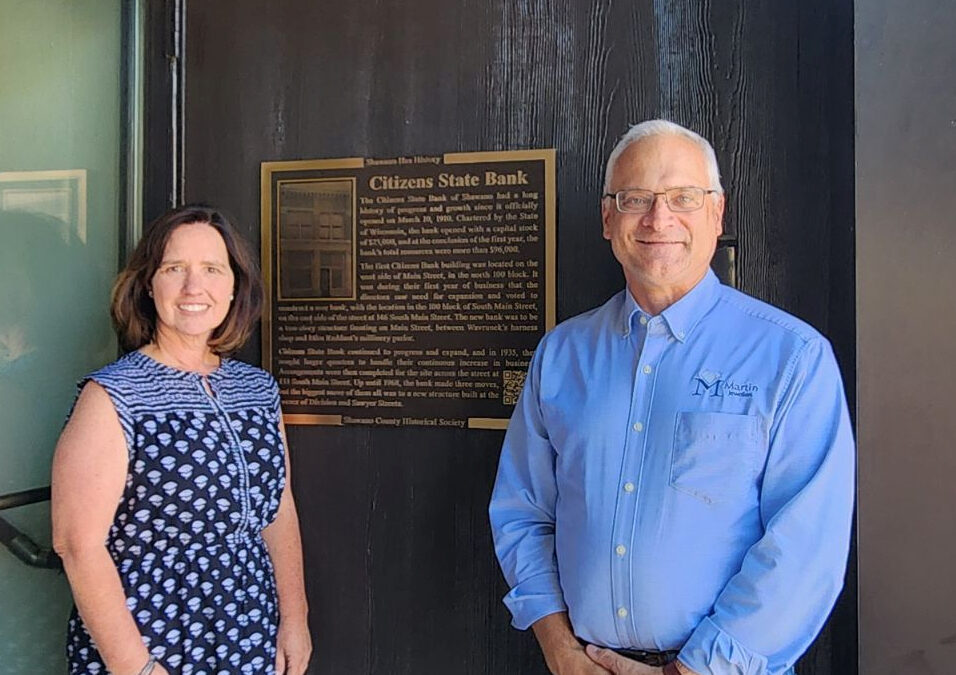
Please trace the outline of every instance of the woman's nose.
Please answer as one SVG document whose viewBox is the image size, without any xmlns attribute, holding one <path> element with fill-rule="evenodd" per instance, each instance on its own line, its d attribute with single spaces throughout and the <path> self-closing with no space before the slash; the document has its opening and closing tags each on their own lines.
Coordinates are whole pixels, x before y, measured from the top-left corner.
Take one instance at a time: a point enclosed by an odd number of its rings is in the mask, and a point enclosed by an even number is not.
<svg viewBox="0 0 956 675">
<path fill-rule="evenodd" d="M 183 289 L 187 292 L 195 292 L 201 289 L 201 280 L 200 275 L 197 271 L 191 270 L 187 270 L 183 283 Z"/>
</svg>

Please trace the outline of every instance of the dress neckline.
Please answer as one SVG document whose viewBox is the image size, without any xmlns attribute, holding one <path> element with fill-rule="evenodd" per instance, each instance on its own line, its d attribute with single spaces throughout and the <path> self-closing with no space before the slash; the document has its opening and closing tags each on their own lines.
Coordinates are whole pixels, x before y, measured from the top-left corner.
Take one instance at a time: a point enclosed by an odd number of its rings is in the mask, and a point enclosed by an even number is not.
<svg viewBox="0 0 956 675">
<path fill-rule="evenodd" d="M 139 363 L 155 371 L 162 372 L 175 377 L 201 379 L 206 378 L 215 380 L 222 375 L 230 360 L 226 357 L 220 357 L 220 362 L 217 368 L 207 374 L 203 374 L 195 371 L 190 371 L 181 369 L 165 364 L 137 349 L 127 355 Z"/>
</svg>

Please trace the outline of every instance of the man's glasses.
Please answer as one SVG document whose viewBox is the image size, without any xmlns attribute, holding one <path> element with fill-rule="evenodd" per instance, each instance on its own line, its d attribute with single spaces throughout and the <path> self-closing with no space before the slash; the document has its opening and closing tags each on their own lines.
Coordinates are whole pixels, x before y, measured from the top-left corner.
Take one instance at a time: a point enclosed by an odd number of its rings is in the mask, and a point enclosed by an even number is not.
<svg viewBox="0 0 956 675">
<path fill-rule="evenodd" d="M 655 192 L 650 190 L 629 188 L 612 193 L 606 193 L 604 197 L 614 198 L 617 210 L 623 213 L 648 213 L 653 207 L 655 199 L 658 195 L 663 195 L 670 210 L 674 212 L 688 212 L 700 209 L 703 205 L 705 195 L 718 192 L 717 190 L 689 186 L 670 188 L 661 192 Z"/>
</svg>

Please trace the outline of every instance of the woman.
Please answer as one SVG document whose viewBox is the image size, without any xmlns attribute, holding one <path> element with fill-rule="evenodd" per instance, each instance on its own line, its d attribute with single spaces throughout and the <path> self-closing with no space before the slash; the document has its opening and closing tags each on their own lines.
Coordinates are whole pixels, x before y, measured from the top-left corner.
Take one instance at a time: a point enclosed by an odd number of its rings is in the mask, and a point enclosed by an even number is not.
<svg viewBox="0 0 956 675">
<path fill-rule="evenodd" d="M 168 212 L 149 227 L 114 286 L 111 311 L 119 337 L 130 353 L 81 381 L 77 401 L 56 448 L 53 469 L 53 536 L 72 588 L 76 606 L 69 623 L 67 653 L 71 673 L 129 675 L 269 673 L 303 674 L 311 652 L 297 515 L 290 488 L 289 465 L 276 383 L 267 372 L 228 358 L 250 335 L 261 309 L 262 287 L 253 258 L 224 215 L 206 207 L 185 207 Z"/>
</svg>

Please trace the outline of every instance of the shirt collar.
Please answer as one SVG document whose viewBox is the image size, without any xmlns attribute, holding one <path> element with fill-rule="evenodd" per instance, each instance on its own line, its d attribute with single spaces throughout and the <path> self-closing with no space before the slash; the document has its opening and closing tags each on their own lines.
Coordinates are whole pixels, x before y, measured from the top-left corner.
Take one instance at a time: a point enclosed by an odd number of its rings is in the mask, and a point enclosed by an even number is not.
<svg viewBox="0 0 956 675">
<path fill-rule="evenodd" d="M 713 271 L 709 269 L 703 279 L 681 298 L 663 311 L 661 317 L 674 338 L 683 342 L 702 317 L 710 310 L 717 298 L 720 282 Z M 625 289 L 621 315 L 623 336 L 628 337 L 635 314 L 650 317 L 639 306 L 628 289 Z"/>
<path fill-rule="evenodd" d="M 648 316 L 639 306 L 628 289 L 626 287 L 623 292 L 623 300 L 620 318 L 621 322 L 622 336 L 625 338 L 629 337 L 635 316 Z"/>
</svg>

